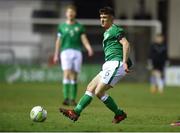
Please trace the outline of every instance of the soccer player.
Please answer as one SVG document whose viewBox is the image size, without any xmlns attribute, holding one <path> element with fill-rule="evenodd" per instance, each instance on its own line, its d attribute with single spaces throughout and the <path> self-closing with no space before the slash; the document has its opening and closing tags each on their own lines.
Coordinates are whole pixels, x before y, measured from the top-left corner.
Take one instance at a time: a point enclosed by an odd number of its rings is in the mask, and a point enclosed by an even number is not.
<svg viewBox="0 0 180 133">
<path fill-rule="evenodd" d="M 163 73 L 165 66 L 166 65 L 168 64 L 167 51 L 167 47 L 164 43 L 164 36 L 161 34 L 157 34 L 155 38 L 155 42 L 151 45 L 149 52 L 149 60 L 148 62 L 149 68 L 151 71 L 151 81 L 150 79 L 151 86 L 150 91 L 153 93 L 157 92 L 162 93 L 163 93 L 164 87 Z"/>
<path fill-rule="evenodd" d="M 85 28 L 81 24 L 77 22 L 75 18 L 76 16 L 76 10 L 75 6 L 71 5 L 69 5 L 66 10 L 66 21 L 63 23 L 59 24 L 57 38 L 55 46 L 54 59 L 53 59 L 55 63 L 58 62 L 59 58 L 59 49 L 61 52 L 60 56 L 61 62 L 61 64 L 63 72 L 63 94 L 64 98 L 63 105 L 76 105 L 75 98 L 76 100 L 77 92 L 77 77 L 81 67 L 82 61 L 82 52 L 81 54 L 82 48 L 82 44 L 83 44 L 88 53 L 89 57 L 93 55 L 93 51 L 85 33 Z"/>
<path fill-rule="evenodd" d="M 129 72 L 130 72 L 129 68 L 132 64 L 129 58 L 130 46 L 125 36 L 124 31 L 122 28 L 117 26 L 118 25 L 113 24 L 114 12 L 112 8 L 108 7 L 105 7 L 99 10 L 100 16 L 101 26 L 106 30 L 104 34 L 103 45 L 105 56 L 105 62 L 102 67 L 102 71 L 95 76 L 94 78 L 88 85 L 85 93 L 81 98 L 77 105 L 73 110 L 69 109 L 60 108 L 59 111 L 69 118 L 74 121 L 78 120 L 79 117 L 81 113 L 91 102 L 94 95 L 95 95 L 104 103 L 107 108 L 111 110 L 115 114 L 114 118 L 112 122 L 114 123 L 118 123 L 123 120 L 127 117 L 126 113 L 116 104 L 112 97 L 107 94 L 106 91 L 112 88 L 121 79 Z"/>
</svg>

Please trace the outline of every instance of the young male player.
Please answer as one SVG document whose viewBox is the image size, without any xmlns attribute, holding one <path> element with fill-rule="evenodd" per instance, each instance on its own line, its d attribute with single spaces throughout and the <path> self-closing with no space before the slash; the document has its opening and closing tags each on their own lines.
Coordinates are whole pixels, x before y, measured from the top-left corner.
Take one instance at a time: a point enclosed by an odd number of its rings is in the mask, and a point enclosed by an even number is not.
<svg viewBox="0 0 180 133">
<path fill-rule="evenodd" d="M 64 100 L 63 104 L 66 105 L 76 105 L 75 98 L 76 100 L 77 90 L 77 76 L 80 71 L 81 66 L 82 62 L 82 52 L 81 54 L 82 47 L 82 43 L 88 52 L 88 55 L 91 56 L 93 55 L 93 51 L 88 40 L 86 36 L 84 27 L 79 23 L 75 20 L 76 14 L 76 9 L 73 5 L 69 5 L 66 10 L 66 22 L 59 24 L 58 30 L 58 34 L 55 46 L 54 58 L 54 62 L 57 62 L 59 59 L 59 50 L 61 50 L 61 54 L 60 56 L 61 60 L 61 64 L 63 72 L 63 90 Z"/>
<path fill-rule="evenodd" d="M 99 10 L 100 16 L 101 26 L 106 30 L 104 34 L 103 45 L 105 56 L 105 62 L 102 67 L 102 71 L 95 76 L 94 78 L 88 85 L 85 93 L 81 98 L 76 107 L 72 110 L 61 108 L 59 109 L 61 113 L 62 113 L 69 118 L 74 121 L 78 120 L 79 117 L 82 111 L 89 105 L 92 100 L 93 96 L 96 95 L 106 106 L 108 108 L 115 114 L 114 118 L 112 122 L 114 123 L 118 123 L 125 119 L 127 117 L 126 113 L 121 109 L 123 108 L 118 107 L 113 98 L 106 93 L 107 90 L 113 88 L 113 86 L 129 72 L 130 72 L 129 68 L 132 64 L 129 58 L 130 47 L 128 42 L 125 36 L 124 31 L 121 27 L 119 27 L 113 23 L 114 12 L 112 8 L 108 7 L 105 7 Z"/>
</svg>

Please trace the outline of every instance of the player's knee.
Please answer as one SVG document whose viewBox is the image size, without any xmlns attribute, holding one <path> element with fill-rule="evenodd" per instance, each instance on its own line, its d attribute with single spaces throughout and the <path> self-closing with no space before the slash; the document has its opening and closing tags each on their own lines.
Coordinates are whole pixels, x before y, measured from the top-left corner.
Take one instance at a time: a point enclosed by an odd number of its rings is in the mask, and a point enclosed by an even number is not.
<svg viewBox="0 0 180 133">
<path fill-rule="evenodd" d="M 63 73 L 64 77 L 65 77 L 69 79 L 71 79 L 75 78 L 75 76 L 71 70 L 68 70 L 64 71 L 64 75 Z"/>
<path fill-rule="evenodd" d="M 70 81 L 70 77 L 66 74 L 64 74 L 63 77 L 65 79 L 69 79 Z"/>
<path fill-rule="evenodd" d="M 95 95 L 100 99 L 101 99 L 101 97 L 105 94 L 100 91 L 95 91 Z"/>
<path fill-rule="evenodd" d="M 92 90 L 92 86 L 90 82 L 87 86 L 87 90 L 89 91 Z"/>
<path fill-rule="evenodd" d="M 63 77 L 69 79 L 70 76 L 68 72 L 64 72 L 63 75 Z"/>
<path fill-rule="evenodd" d="M 92 85 L 90 84 L 88 84 L 86 91 L 88 91 L 94 94 L 95 94 L 94 91 L 94 89 Z"/>
<path fill-rule="evenodd" d="M 72 80 L 77 81 L 77 77 L 73 75 L 71 75 L 70 78 Z"/>
</svg>

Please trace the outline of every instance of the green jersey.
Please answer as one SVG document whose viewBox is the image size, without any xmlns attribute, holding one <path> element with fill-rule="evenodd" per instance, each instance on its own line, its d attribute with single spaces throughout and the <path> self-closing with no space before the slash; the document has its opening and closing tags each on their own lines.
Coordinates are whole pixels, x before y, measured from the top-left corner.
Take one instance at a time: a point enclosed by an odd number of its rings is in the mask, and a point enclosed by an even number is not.
<svg viewBox="0 0 180 133">
<path fill-rule="evenodd" d="M 85 29 L 82 25 L 77 22 L 73 24 L 69 24 L 65 23 L 59 24 L 58 29 L 58 36 L 61 37 L 61 51 L 66 49 L 70 49 L 71 47 L 71 49 L 82 50 L 81 36 L 84 32 L 85 34 Z"/>
<path fill-rule="evenodd" d="M 104 34 L 103 45 L 105 56 L 105 61 L 123 61 L 123 47 L 121 43 L 119 42 L 120 38 L 121 40 L 124 36 L 125 38 L 124 31 L 121 27 L 116 26 L 118 25 L 113 24 L 110 28 L 106 30 Z M 130 59 L 128 59 L 128 63 L 127 61 L 129 68 L 132 64 L 131 62 Z"/>
</svg>

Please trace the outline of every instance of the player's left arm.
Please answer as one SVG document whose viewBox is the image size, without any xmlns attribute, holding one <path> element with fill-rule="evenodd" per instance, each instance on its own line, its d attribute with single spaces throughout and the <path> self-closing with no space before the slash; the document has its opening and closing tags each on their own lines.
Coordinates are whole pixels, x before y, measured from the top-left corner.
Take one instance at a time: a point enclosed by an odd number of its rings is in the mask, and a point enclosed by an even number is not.
<svg viewBox="0 0 180 133">
<path fill-rule="evenodd" d="M 81 40 L 83 45 L 88 52 L 88 55 L 91 56 L 94 54 L 93 50 L 86 35 L 85 33 L 83 34 L 81 34 Z"/>
<path fill-rule="evenodd" d="M 130 72 L 129 67 L 128 69 L 128 64 L 127 63 L 130 51 L 130 45 L 128 41 L 125 37 L 123 37 L 119 39 L 120 44 L 124 45 L 123 46 L 123 66 L 125 70 L 127 73 Z"/>
</svg>

